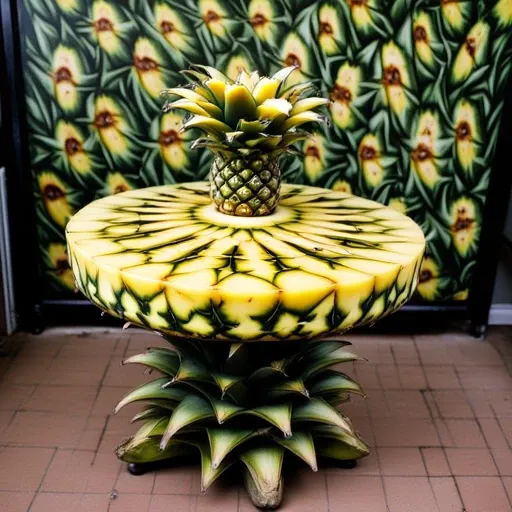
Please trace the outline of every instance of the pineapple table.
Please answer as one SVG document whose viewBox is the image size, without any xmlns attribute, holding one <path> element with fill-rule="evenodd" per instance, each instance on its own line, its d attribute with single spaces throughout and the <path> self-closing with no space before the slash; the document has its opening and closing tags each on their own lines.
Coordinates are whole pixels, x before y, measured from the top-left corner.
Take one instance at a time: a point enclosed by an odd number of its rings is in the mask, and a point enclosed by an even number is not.
<svg viewBox="0 0 512 512">
<path fill-rule="evenodd" d="M 116 408 L 135 401 L 146 401 L 146 408 L 134 418 L 143 424 L 136 434 L 118 447 L 116 454 L 138 472 L 154 462 L 199 455 L 202 467 L 202 486 L 204 490 L 232 463 L 243 464 L 247 489 L 256 505 L 270 509 L 279 505 L 282 494 L 281 470 L 284 457 L 295 455 L 317 470 L 317 457 L 351 461 L 368 454 L 370 449 L 338 407 L 349 399 L 351 393 L 363 394 L 357 382 L 330 366 L 359 359 L 338 339 L 319 339 L 375 320 L 398 309 L 414 293 L 425 242 L 422 231 L 412 220 L 375 202 L 342 193 L 311 187 L 283 185 L 279 208 L 270 216 L 254 218 L 232 217 L 218 212 L 211 203 L 206 182 L 134 190 L 95 201 L 75 215 L 67 226 L 69 256 L 78 287 L 93 303 L 112 315 L 163 334 L 170 340 L 169 349 L 156 348 L 127 360 L 160 371 L 161 377 L 132 391 Z"/>
</svg>

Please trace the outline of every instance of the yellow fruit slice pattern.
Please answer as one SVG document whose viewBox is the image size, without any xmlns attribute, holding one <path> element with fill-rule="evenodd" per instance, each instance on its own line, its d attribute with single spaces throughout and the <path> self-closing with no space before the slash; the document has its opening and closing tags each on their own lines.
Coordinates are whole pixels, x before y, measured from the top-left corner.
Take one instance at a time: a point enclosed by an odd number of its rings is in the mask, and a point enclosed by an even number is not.
<svg viewBox="0 0 512 512">
<path fill-rule="evenodd" d="M 52 76 L 54 87 L 54 93 L 58 104 L 65 112 L 72 113 L 79 107 L 80 101 L 78 87 L 82 78 L 82 67 L 78 55 L 74 49 L 62 45 L 58 45 L 53 55 L 52 70 Z"/>
<path fill-rule="evenodd" d="M 387 207 L 346 193 L 312 187 L 283 185 L 281 204 L 272 216 L 256 218 L 238 218 L 220 214 L 210 202 L 208 184 L 200 182 L 130 191 L 95 201 L 76 214 L 67 226 L 67 238 L 71 265 L 79 288 L 91 301 L 107 312 L 141 326 L 187 337 L 249 341 L 309 338 L 345 330 L 377 319 L 396 310 L 408 300 L 416 288 L 425 241 L 421 230 L 412 220 Z"/>
<path fill-rule="evenodd" d="M 466 80 L 477 65 L 481 65 L 484 59 L 489 37 L 490 27 L 485 21 L 479 21 L 472 27 L 460 48 L 454 62 L 452 73 L 455 82 Z"/>
<path fill-rule="evenodd" d="M 429 188 L 433 188 L 440 179 L 438 164 L 436 160 L 437 147 L 437 142 L 439 138 L 439 122 L 437 114 L 431 110 L 427 110 L 419 116 L 417 124 L 415 141 L 414 142 L 414 147 L 411 153 L 411 161 L 412 167 L 419 177 L 422 182 Z"/>
<path fill-rule="evenodd" d="M 92 20 L 94 33 L 99 45 L 107 54 L 112 55 L 119 54 L 122 49 L 121 41 L 118 34 L 120 22 L 116 9 L 109 3 L 102 0 L 96 0 L 92 6 Z"/>
<path fill-rule="evenodd" d="M 250 23 L 257 37 L 262 40 L 271 42 L 275 39 L 276 26 L 273 19 L 276 17 L 275 8 L 270 0 L 251 0 L 248 6 L 248 15 Z"/>
<path fill-rule="evenodd" d="M 46 250 L 50 270 L 49 272 L 62 286 L 72 291 L 75 289 L 75 280 L 67 258 L 66 249 L 65 245 L 58 243 L 50 243 Z"/>
<path fill-rule="evenodd" d="M 351 107 L 359 92 L 359 85 L 362 79 L 362 74 L 359 66 L 353 66 L 348 63 L 344 63 L 338 70 L 336 81 L 330 92 L 330 96 L 331 102 L 330 106 L 331 114 L 334 124 L 343 129 L 352 127 L 354 123 L 354 116 Z"/>
<path fill-rule="evenodd" d="M 90 158 L 88 154 L 84 149 L 84 137 L 80 130 L 72 124 L 61 120 L 56 124 L 56 137 L 71 168 L 81 175 L 85 175 L 91 172 L 92 166 Z"/>
</svg>

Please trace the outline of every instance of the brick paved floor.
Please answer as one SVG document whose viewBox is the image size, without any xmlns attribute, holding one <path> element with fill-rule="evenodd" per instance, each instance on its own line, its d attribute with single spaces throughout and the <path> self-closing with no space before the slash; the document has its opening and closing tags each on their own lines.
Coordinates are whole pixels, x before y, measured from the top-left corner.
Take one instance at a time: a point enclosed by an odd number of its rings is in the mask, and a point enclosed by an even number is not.
<svg viewBox="0 0 512 512">
<path fill-rule="evenodd" d="M 492 329 L 486 342 L 458 333 L 421 336 L 346 336 L 355 344 L 351 350 L 370 359 L 353 367 L 351 371 L 360 381 L 369 396 L 368 400 L 356 397 L 344 409 L 372 447 L 372 454 L 352 470 L 329 468 L 315 473 L 303 468 L 287 476 L 285 500 L 281 510 L 295 512 L 374 512 L 504 512 L 512 510 L 512 380 L 508 368 L 512 367 L 512 329 Z M 204 496 L 199 493 L 199 473 L 196 467 L 176 468 L 133 478 L 112 452 L 115 445 L 135 430 L 128 420 L 138 407 L 127 406 L 118 416 L 112 416 L 112 407 L 129 389 L 148 378 L 139 367 L 120 367 L 121 358 L 162 342 L 161 338 L 135 330 L 102 332 L 94 330 L 82 335 L 53 329 L 39 336 L 18 335 L 5 342 L 0 363 L 0 511 L 5 512 L 122 512 L 249 511 L 254 510 L 240 485 L 229 476 L 214 485 Z"/>
</svg>

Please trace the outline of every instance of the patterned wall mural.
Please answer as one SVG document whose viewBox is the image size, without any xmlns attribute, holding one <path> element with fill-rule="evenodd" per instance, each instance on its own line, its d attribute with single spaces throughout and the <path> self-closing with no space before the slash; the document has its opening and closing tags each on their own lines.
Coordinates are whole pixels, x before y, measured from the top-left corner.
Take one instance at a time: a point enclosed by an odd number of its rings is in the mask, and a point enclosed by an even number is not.
<svg viewBox="0 0 512 512">
<path fill-rule="evenodd" d="M 73 298 L 74 282 L 65 256 L 64 225 L 75 211 L 97 197 L 137 187 L 204 179 L 210 166 L 210 155 L 188 148 L 193 134 L 179 134 L 180 113 L 162 114 L 160 90 L 183 82 L 178 71 L 194 62 L 218 66 L 234 79 L 241 68 L 271 72 L 284 63 L 300 65 L 296 79 L 316 79 L 320 90 L 331 97 L 332 125 L 301 146 L 302 158 L 284 163 L 285 180 L 349 191 L 383 202 L 411 216 L 421 225 L 428 239 L 428 254 L 423 265 L 417 299 L 431 301 L 465 300 L 471 281 L 479 239 L 481 219 L 511 61 L 512 1 L 388 0 L 25 0 L 23 32 L 25 79 L 32 169 L 36 196 L 41 263 L 46 298 Z"/>
</svg>

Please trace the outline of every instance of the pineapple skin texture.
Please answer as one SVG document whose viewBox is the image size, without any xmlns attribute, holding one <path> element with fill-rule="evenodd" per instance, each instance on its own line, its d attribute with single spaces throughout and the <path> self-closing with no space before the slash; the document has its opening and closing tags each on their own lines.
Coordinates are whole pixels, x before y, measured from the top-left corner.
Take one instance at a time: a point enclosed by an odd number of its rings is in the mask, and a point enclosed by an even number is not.
<svg viewBox="0 0 512 512">
<path fill-rule="evenodd" d="M 238 156 L 228 158 L 216 157 L 212 166 L 210 179 L 211 189 L 211 196 L 220 211 L 224 214 L 248 217 L 269 215 L 276 209 L 279 199 L 281 185 L 279 158 L 266 154 L 245 158 Z"/>
<path fill-rule="evenodd" d="M 378 203 L 347 194 L 313 187 L 282 185 L 280 205 L 273 215 L 252 218 L 224 215 L 210 201 L 208 183 L 197 182 L 130 191 L 95 201 L 75 215 L 66 227 L 68 251 L 77 286 L 90 300 L 104 311 L 137 325 L 172 335 L 209 340 L 254 341 L 305 340 L 345 331 L 355 326 L 373 322 L 382 316 L 396 311 L 410 298 L 416 287 L 426 241 L 420 228 L 409 218 Z"/>
</svg>

